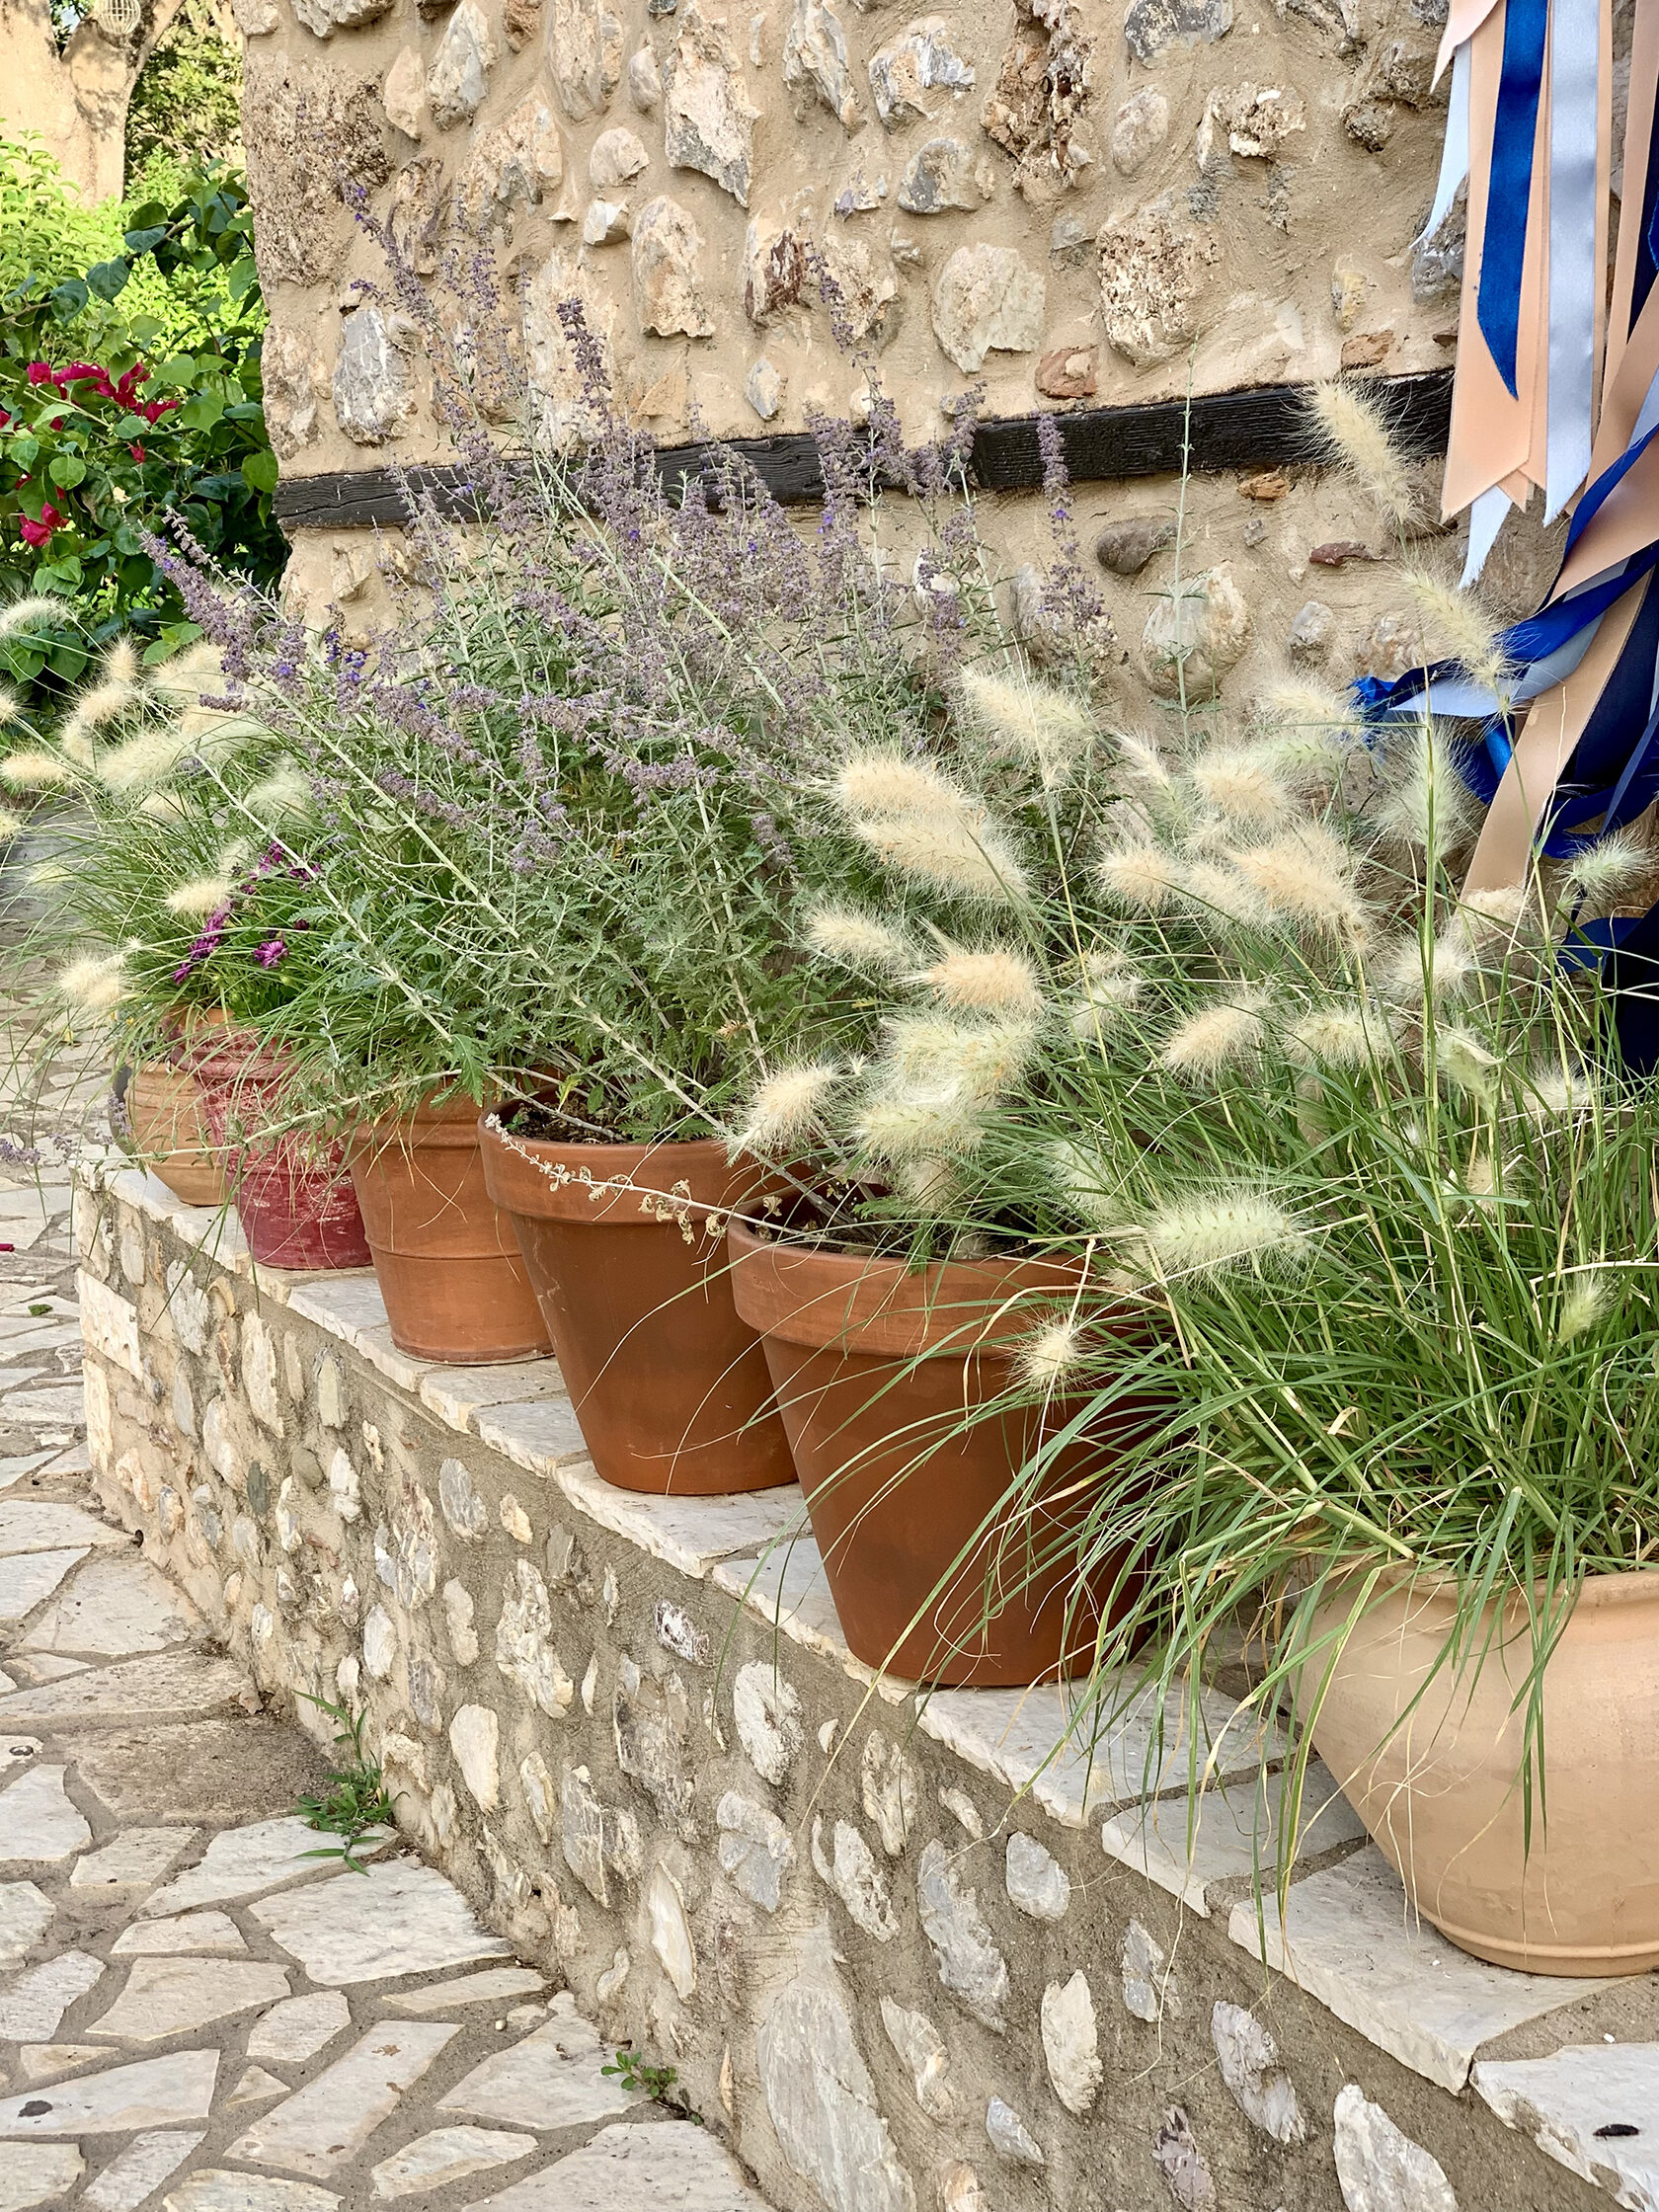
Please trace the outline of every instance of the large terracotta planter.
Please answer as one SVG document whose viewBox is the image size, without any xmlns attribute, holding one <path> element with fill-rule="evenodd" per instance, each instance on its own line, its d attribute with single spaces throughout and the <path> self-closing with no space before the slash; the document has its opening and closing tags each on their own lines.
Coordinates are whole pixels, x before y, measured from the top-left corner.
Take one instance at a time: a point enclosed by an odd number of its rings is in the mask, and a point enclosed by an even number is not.
<svg viewBox="0 0 1659 2212">
<path fill-rule="evenodd" d="M 200 1085 L 210 1141 L 220 1150 L 250 1252 L 258 1264 L 291 1270 L 343 1270 L 368 1267 L 371 1255 L 343 1151 L 338 1142 L 320 1148 L 287 1132 L 263 1137 L 260 1130 L 278 1127 L 283 1118 L 282 1096 L 288 1080 L 280 1063 L 232 1030 L 225 1030 L 190 1048 L 189 1063 Z"/>
<path fill-rule="evenodd" d="M 593 1463 L 603 1478 L 622 1488 L 659 1494 L 707 1495 L 743 1492 L 794 1481 L 788 1443 L 771 1401 L 765 1354 L 734 1306 L 723 1230 L 729 1209 L 752 1201 L 762 1184 L 752 1163 L 732 1164 L 718 1142 L 643 1145 L 565 1145 L 509 1138 L 487 1120 L 481 1125 L 485 1179 L 491 1198 L 510 1215 Z"/>
<path fill-rule="evenodd" d="M 1531 1667 L 1530 1637 L 1521 1601 L 1511 1598 L 1479 1670 L 1429 1676 L 1453 1621 L 1454 1597 L 1445 1583 L 1400 1580 L 1383 1588 L 1347 1639 L 1313 1729 L 1313 1743 L 1385 1855 L 1400 1871 L 1414 1906 L 1460 1947 L 1500 1965 L 1559 1976 L 1633 1974 L 1659 1967 L 1659 1571 L 1590 1579 L 1545 1667 L 1543 1698 L 1543 1797 L 1534 1793 L 1530 1853 L 1524 1841 L 1524 1706 L 1514 1706 Z M 1315 1638 L 1345 1620 L 1349 1601 L 1339 1593 L 1316 1613 L 1310 1633 Z M 1315 1652 L 1304 1679 L 1323 1674 L 1328 1658 Z M 1390 1730 L 1421 1691 L 1423 1700 L 1390 1738 Z"/>
<path fill-rule="evenodd" d="M 145 1167 L 188 1206 L 217 1209 L 229 1198 L 221 1161 L 211 1147 L 200 1087 L 192 1071 L 158 1059 L 136 1067 L 130 1075 L 126 1100 L 133 1145 Z"/>
<path fill-rule="evenodd" d="M 347 1144 L 351 1172 L 394 1342 L 416 1357 L 452 1364 L 484 1364 L 529 1358 L 550 1351 L 548 1333 L 511 1223 L 491 1200 L 484 1178 L 476 1106 L 463 1096 L 421 1107 L 408 1121 L 380 1124 L 356 1132 Z"/>
<path fill-rule="evenodd" d="M 1064 1262 L 1009 1260 L 940 1263 L 914 1273 L 897 1261 L 760 1237 L 739 1223 L 729 1232 L 738 1312 L 759 1331 L 843 1633 L 857 1658 L 907 1679 L 943 1685 L 1021 1686 L 1086 1669 L 1099 1616 L 1087 1592 L 1066 1619 L 1076 1572 L 1069 1544 L 1092 1477 L 1104 1477 L 1137 1410 L 1126 1412 L 1114 1435 L 1075 1441 L 1055 1455 L 1036 1501 L 1003 1510 L 1011 1480 L 1043 1435 L 1039 1409 L 1003 1412 L 964 1426 L 964 1416 L 1007 1391 L 1017 1345 L 1078 1279 Z M 1051 1434 L 1075 1410 L 1057 1404 L 1046 1414 Z M 985 1618 L 988 1574 L 1001 1581 L 989 1619 Z"/>
</svg>

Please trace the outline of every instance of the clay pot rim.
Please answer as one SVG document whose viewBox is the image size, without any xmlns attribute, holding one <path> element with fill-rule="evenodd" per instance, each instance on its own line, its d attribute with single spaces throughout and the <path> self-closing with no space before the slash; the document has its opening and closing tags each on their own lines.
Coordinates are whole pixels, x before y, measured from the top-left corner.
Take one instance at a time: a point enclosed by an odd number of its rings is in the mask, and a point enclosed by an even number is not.
<svg viewBox="0 0 1659 2212">
<path fill-rule="evenodd" d="M 481 1142 L 481 1118 L 495 1109 L 488 1099 L 482 1105 L 458 1088 L 434 1103 L 438 1094 L 430 1091 L 411 1112 L 379 1116 L 355 1124 L 343 1133 L 349 1152 L 377 1154 L 380 1150 L 419 1148 L 426 1146 L 471 1148 Z"/>
<path fill-rule="evenodd" d="M 1607 1607 L 1645 1602 L 1659 1594 L 1659 1564 L 1651 1566 L 1587 1574 L 1580 1588 L 1574 1611 L 1586 1606 Z M 1426 1564 L 1411 1567 L 1402 1562 L 1382 1565 L 1378 1571 L 1378 1596 L 1402 1594 L 1414 1585 L 1418 1596 L 1426 1602 L 1456 1602 L 1456 1578 L 1450 1569 Z M 1375 1570 L 1358 1564 L 1333 1573 L 1318 1610 L 1337 1604 L 1343 1586 Z M 1520 1592 L 1506 1583 L 1487 1603 L 1520 1606 Z M 1534 1586 L 1541 1597 L 1546 1586 L 1540 1581 Z"/>
<path fill-rule="evenodd" d="M 719 1139 L 659 1139 L 646 1143 L 567 1143 L 507 1137 L 485 1113 L 477 1123 L 487 1189 L 498 1207 L 524 1218 L 657 1229 L 667 1220 L 696 1220 L 755 1201 L 766 1190 L 786 1187 L 757 1162 L 742 1155 L 734 1162 Z M 661 1154 L 668 1169 L 643 1182 L 640 1171 Z M 571 1181 L 558 1184 L 538 1163 L 568 1171 Z"/>
<path fill-rule="evenodd" d="M 888 1256 L 830 1249 L 784 1237 L 762 1237 L 746 1224 L 735 1220 L 728 1228 L 734 1295 L 741 1315 L 761 1333 L 797 1344 L 870 1357 L 1009 1357 L 1036 1324 L 1038 1296 L 1061 1300 L 1074 1293 L 1082 1278 L 1082 1262 L 1065 1257 L 1013 1257 L 936 1261 L 918 1272 Z M 785 1276 L 804 1272 L 815 1280 L 811 1286 L 786 1284 Z"/>
</svg>

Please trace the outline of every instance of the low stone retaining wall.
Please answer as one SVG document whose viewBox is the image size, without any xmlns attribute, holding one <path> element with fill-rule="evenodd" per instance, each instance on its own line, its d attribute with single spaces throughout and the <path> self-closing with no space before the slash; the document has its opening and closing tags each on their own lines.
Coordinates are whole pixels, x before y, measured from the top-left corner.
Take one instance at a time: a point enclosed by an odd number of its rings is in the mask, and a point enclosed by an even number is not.
<svg viewBox="0 0 1659 2212">
<path fill-rule="evenodd" d="M 594 1476 L 553 1361 L 473 1372 L 423 1366 L 394 1350 L 372 1276 L 254 1276 L 234 1224 L 184 1208 L 147 1176 L 93 1170 L 77 1191 L 90 1450 L 99 1492 L 254 1671 L 265 1693 L 326 1740 L 332 1725 L 306 1698 L 362 1703 L 405 1829 L 504 1936 L 559 1971 L 611 2037 L 634 2040 L 787 2212 L 1118 2212 L 1175 2204 L 1190 2212 L 1556 2212 L 1605 2200 L 1659 2208 L 1659 2013 L 1653 1981 L 1569 1983 L 1487 1970 L 1414 1924 L 1398 1881 L 1334 1795 L 1314 1824 L 1291 1902 L 1289 1953 L 1271 1902 L 1257 1906 L 1250 1834 L 1275 1793 L 1241 1781 L 1210 1798 L 1192 1853 L 1179 1793 L 1139 1809 L 1146 1718 L 1131 1719 L 1092 1761 L 1045 1761 L 1063 1726 L 1060 1692 L 950 1692 L 919 1698 L 848 1657 L 794 1488 L 730 1500 L 641 1500 Z M 1219 1695 L 1208 1715 L 1236 1775 L 1256 1759 Z"/>
</svg>

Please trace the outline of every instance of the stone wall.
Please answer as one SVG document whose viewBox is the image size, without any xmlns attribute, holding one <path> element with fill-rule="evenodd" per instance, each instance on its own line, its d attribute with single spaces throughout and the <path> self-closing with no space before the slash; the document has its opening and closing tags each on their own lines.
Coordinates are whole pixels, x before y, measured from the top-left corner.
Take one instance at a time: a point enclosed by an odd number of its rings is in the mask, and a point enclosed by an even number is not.
<svg viewBox="0 0 1659 2212">
<path fill-rule="evenodd" d="M 737 1500 L 644 1500 L 610 1489 L 592 1472 L 553 1362 L 478 1372 L 426 1367 L 394 1351 L 372 1278 L 252 1277 L 233 1226 L 182 1208 L 146 1177 L 88 1178 L 78 1196 L 90 1449 L 99 1492 L 281 1706 L 305 1693 L 363 1706 L 405 1829 L 504 1935 L 570 1984 L 609 2037 L 634 2039 L 788 2212 L 1573 2212 L 1597 2192 L 1496 2118 L 1492 2105 L 1582 2172 L 1642 2150 L 1591 2141 L 1604 2110 L 1586 2094 L 1560 2115 L 1536 2077 L 1582 2044 L 1608 2060 L 1606 2118 L 1620 2119 L 1619 2061 L 1640 2061 L 1649 1985 L 1561 1984 L 1480 1968 L 1411 1922 L 1402 1891 L 1329 1786 L 1293 1893 L 1289 1955 L 1270 1900 L 1263 1970 L 1252 1865 L 1253 1784 L 1215 1794 L 1190 1855 L 1181 1799 L 1140 1810 L 1146 1715 L 1131 1718 L 1089 1763 L 1048 1760 L 1062 1722 L 1059 1692 L 912 1694 L 873 1679 L 847 1655 L 793 1488 Z M 1214 1696 L 1208 1720 L 1226 1748 L 1233 1708 Z M 1254 1768 L 1244 1740 L 1219 1760 L 1224 1775 Z M 298 1701 L 298 1718 L 327 1739 L 317 1707 Z"/>
</svg>

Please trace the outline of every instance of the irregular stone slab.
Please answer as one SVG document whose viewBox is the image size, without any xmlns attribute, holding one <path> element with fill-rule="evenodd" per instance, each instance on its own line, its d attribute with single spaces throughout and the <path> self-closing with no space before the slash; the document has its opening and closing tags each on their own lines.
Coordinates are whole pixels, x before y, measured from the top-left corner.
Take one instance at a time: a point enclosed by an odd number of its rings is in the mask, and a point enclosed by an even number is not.
<svg viewBox="0 0 1659 2212">
<path fill-rule="evenodd" d="M 249 1821 L 317 1787 L 323 1767 L 317 1751 L 291 1724 L 239 1716 L 235 1722 L 215 1718 L 187 1725 L 162 1722 L 86 1733 L 76 1745 L 76 1762 L 81 1777 L 119 1821 L 160 1826 L 185 1822 Z"/>
<path fill-rule="evenodd" d="M 758 2029 L 756 2044 L 760 2089 L 783 2154 L 792 2170 L 812 2183 L 833 2212 L 913 2212 L 916 2191 L 899 2162 L 858 2044 L 851 2016 L 836 1987 L 826 1981 L 798 1978 L 774 1998 Z"/>
<path fill-rule="evenodd" d="M 133 2212 L 203 2140 L 203 2131 L 151 2131 L 136 2136 L 89 2185 L 80 2202 L 90 2212 Z"/>
<path fill-rule="evenodd" d="M 1212 2011 L 1212 2037 L 1223 2079 L 1232 2096 L 1253 2124 L 1282 2145 L 1302 2143 L 1308 2132 L 1294 2086 L 1282 2065 L 1274 2037 L 1246 2009 L 1219 2000 Z"/>
<path fill-rule="evenodd" d="M 1343 2199 L 1350 2212 L 1459 2212 L 1458 2199 L 1442 2168 L 1428 2151 L 1404 2135 L 1382 2106 L 1367 2099 L 1356 2084 L 1349 2083 L 1338 2093 L 1334 2108 L 1334 2158 Z"/>
<path fill-rule="evenodd" d="M 421 2078 L 458 2029 L 454 2023 L 413 2021 L 378 2025 L 313 2082 L 253 2124 L 229 2146 L 226 2156 L 252 2163 L 271 2165 L 324 2178 L 355 2157 L 369 2135 L 393 2113 L 406 2091 Z"/>
<path fill-rule="evenodd" d="M 139 1922 L 123 1931 L 112 1947 L 113 1956 L 166 1955 L 176 1953 L 223 1955 L 247 1955 L 247 1944 L 229 1916 L 212 1910 L 179 1917 Z"/>
<path fill-rule="evenodd" d="M 113 1554 L 93 1556 L 29 1631 L 21 1648 L 110 1657 L 156 1652 L 187 1641 L 201 1622 L 196 1607 L 145 1559 Z"/>
<path fill-rule="evenodd" d="M 80 1670 L 73 1678 L 0 1697 L 0 1727 L 16 1723 L 50 1722 L 60 1725 L 120 1719 L 145 1714 L 210 1714 L 235 1705 L 249 1686 L 242 1669 L 230 1660 L 182 1650 L 138 1659 L 100 1670 Z"/>
<path fill-rule="evenodd" d="M 13 1734 L 0 1736 L 0 1781 L 28 1763 L 42 1748 L 40 1740 Z"/>
<path fill-rule="evenodd" d="M 640 2093 L 626 2091 L 617 2079 L 601 2074 L 608 2055 L 594 2027 L 577 2014 L 574 1996 L 564 1991 L 554 1999 L 549 2019 L 521 2041 L 484 2061 L 438 2100 L 437 2108 L 545 2130 L 584 2124 L 628 2110 L 638 2103 Z"/>
<path fill-rule="evenodd" d="M 1135 0 L 1125 17 L 1125 38 L 1136 58 L 1147 66 L 1153 66 L 1168 54 L 1219 40 L 1231 30 L 1234 17 L 1233 0 Z"/>
<path fill-rule="evenodd" d="M 936 1839 L 925 1846 L 917 1877 L 917 1894 L 922 1926 L 935 1954 L 941 1980 L 986 2026 L 1002 2033 L 1009 1986 L 1006 1963 L 978 1908 L 975 1892 L 963 1885 L 943 1844 Z"/>
<path fill-rule="evenodd" d="M 12 1624 L 25 1619 L 55 1591 L 76 1565 L 88 1557 L 87 1547 L 31 1551 L 0 1559 L 0 1624 Z"/>
<path fill-rule="evenodd" d="M 337 2194 L 310 2183 L 205 2168 L 192 2172 L 178 2189 L 169 2192 L 162 2200 L 161 2212 L 334 2212 L 341 2200 Z"/>
<path fill-rule="evenodd" d="M 992 2096 L 988 2101 L 986 2122 L 987 2135 L 993 2147 L 1013 2164 L 1033 2168 L 1042 2167 L 1046 2162 L 1044 2153 L 1019 2114 L 999 2096 Z"/>
<path fill-rule="evenodd" d="M 145 2127 L 175 2125 L 207 2118 L 220 2055 L 214 2050 L 197 2050 L 137 2062 L 72 2080 L 50 2091 L 0 2100 L 0 2138 L 9 2139 L 130 2132 Z"/>
<path fill-rule="evenodd" d="M 1093 2105 L 1103 2075 L 1092 1995 L 1085 1975 L 1078 1969 L 1065 1984 L 1050 1982 L 1045 1989 L 1040 2012 L 1041 2038 L 1051 2082 L 1060 2100 L 1072 2113 L 1084 2116 Z"/>
<path fill-rule="evenodd" d="M 885 1878 L 861 1833 L 847 1821 L 835 1821 L 830 1849 L 826 1850 L 822 1823 L 815 1817 L 812 1835 L 812 1859 L 817 1874 L 838 1895 L 853 1921 L 867 1934 L 885 1943 L 899 1933 Z"/>
<path fill-rule="evenodd" d="M 96 2037 L 145 2042 L 199 2032 L 211 2023 L 266 2005 L 290 1993 L 286 1969 L 259 1962 L 178 1957 L 139 1957 L 131 1967 L 123 1994 L 87 2031 Z"/>
<path fill-rule="evenodd" d="M 703 172 L 746 208 L 751 175 L 753 130 L 759 112 L 749 99 L 746 83 L 736 63 L 723 20 L 708 20 L 693 3 L 680 13 L 681 32 L 664 108 L 667 158 L 672 166 Z"/>
<path fill-rule="evenodd" d="M 786 1825 L 767 1809 L 732 1790 L 721 1797 L 716 1812 L 719 1862 L 743 1894 L 769 1913 L 779 1909 L 784 1878 L 795 1860 L 795 1846 Z"/>
<path fill-rule="evenodd" d="M 0 2212 L 28 2212 L 28 2208 L 61 2199 L 80 2177 L 85 2166 L 80 2154 L 72 2145 L 31 2145 L 9 2156 L 0 2169 Z"/>
<path fill-rule="evenodd" d="M 418 2191 L 441 2188 L 472 2174 L 522 2158 L 537 2148 L 536 2137 L 463 2126 L 431 2130 L 371 2169 L 376 2195 L 395 2199 Z"/>
<path fill-rule="evenodd" d="M 763 2199 L 749 2187 L 731 2155 L 704 2129 L 677 2120 L 660 2125 L 613 2125 L 600 2130 L 585 2147 L 501 2192 L 467 2207 L 465 2212 L 616 2212 L 623 2206 L 630 2212 L 769 2212 Z M 870 2212 L 886 2212 L 874 2194 L 867 2199 Z"/>
<path fill-rule="evenodd" d="M 10 1965 L 22 1959 L 50 1923 L 56 1910 L 49 1901 L 31 1881 L 0 1883 L 0 1966 Z"/>
<path fill-rule="evenodd" d="M 460 2005 L 519 1998 L 539 1993 L 546 1986 L 544 1977 L 528 1969 L 514 1967 L 486 1970 L 457 1979 L 383 1996 L 380 2001 L 386 2007 L 419 2014 L 449 2011 Z"/>
<path fill-rule="evenodd" d="M 783 1783 L 804 1740 L 803 1706 L 798 1693 L 770 1662 L 756 1661 L 742 1665 L 735 1678 L 733 1693 L 734 1715 L 741 1745 L 761 1778 L 775 1784 Z"/>
<path fill-rule="evenodd" d="M 129 1830 L 102 1850 L 85 1855 L 77 1861 L 71 1876 L 71 1887 L 106 1894 L 149 1888 L 196 1843 L 199 1832 L 194 1829 L 140 1828 Z"/>
<path fill-rule="evenodd" d="M 344 1995 L 335 1989 L 290 1998 L 276 2005 L 254 2024 L 247 2043 L 248 2058 L 299 2065 L 313 2057 L 350 2024 L 350 2006 Z"/>
<path fill-rule="evenodd" d="M 1472 2087 L 1507 2125 L 1529 2136 L 1547 2156 L 1638 2212 L 1659 2212 L 1659 2130 L 1652 2124 L 1659 2111 L 1659 2043 L 1570 2045 L 1539 2060 L 1479 2062 L 1472 2070 Z"/>
<path fill-rule="evenodd" d="M 63 1785 L 66 1769 L 61 1766 L 40 1766 L 29 1770 L 0 1793 L 0 1861 L 61 1861 L 92 1841 L 90 1825 L 68 1797 Z"/>
<path fill-rule="evenodd" d="M 106 2062 L 111 2054 L 106 2047 L 72 2043 L 22 2044 L 19 2048 L 19 2074 L 25 2083 L 34 2084 L 56 2079 L 91 2064 Z"/>
<path fill-rule="evenodd" d="M 886 126 L 914 116 L 926 119 L 932 112 L 920 97 L 924 92 L 936 89 L 957 93 L 975 85 L 975 70 L 950 45 L 950 24 L 937 14 L 911 23 L 903 34 L 880 48 L 868 62 L 868 74 L 879 117 Z"/>
<path fill-rule="evenodd" d="M 1208 1890 L 1215 1884 L 1251 1875 L 1259 1864 L 1269 1876 L 1275 1863 L 1284 1785 L 1283 1774 L 1207 1791 L 1200 1803 L 1197 1830 L 1189 1842 L 1187 1800 L 1152 1801 L 1136 1811 L 1117 1814 L 1102 1826 L 1102 1845 L 1108 1856 L 1144 1873 L 1202 1917 L 1209 1917 Z M 1323 1763 L 1310 1761 L 1304 1776 L 1300 1808 L 1302 1835 L 1299 1857 L 1362 1840 L 1367 1832 Z"/>
<path fill-rule="evenodd" d="M 932 326 L 941 348 L 965 374 L 977 373 L 991 351 L 1034 351 L 1042 337 L 1046 290 L 1043 274 L 1026 263 L 1014 249 L 981 243 L 957 248 L 942 269 L 932 293 Z"/>
<path fill-rule="evenodd" d="M 456 1967 L 478 1958 L 506 1955 L 510 1946 L 482 1931 L 460 1893 L 436 1871 L 414 1860 L 403 1858 L 372 1864 L 366 1876 L 347 1873 L 254 1906 L 254 1915 L 280 1946 L 298 1959 L 313 1982 L 332 1987 Z"/>
<path fill-rule="evenodd" d="M 36 1389 L 22 1388 L 13 1390 L 0 1404 L 0 1417 L 14 1425 L 26 1425 L 40 1429 L 64 1428 L 79 1429 L 85 1418 L 85 1403 L 82 1385 L 75 1384 Z"/>
<path fill-rule="evenodd" d="M 1005 1882 L 1009 1900 L 1019 1911 L 1038 1921 L 1057 1922 L 1064 1918 L 1070 1903 L 1071 1887 L 1068 1875 L 1042 1844 L 1022 1832 L 1014 1831 L 1008 1835 L 1005 1859 Z"/>
<path fill-rule="evenodd" d="M 145 1918 L 182 1912 L 205 1904 L 253 1896 L 289 1880 L 319 1873 L 331 1862 L 306 1856 L 326 1846 L 327 1840 L 296 1816 L 283 1816 L 221 1833 L 213 1838 L 198 1863 L 156 1892 L 145 1906 Z"/>
<path fill-rule="evenodd" d="M 1610 1985 L 1600 1980 L 1531 1975 L 1485 1964 L 1457 1949 L 1411 1912 L 1400 1878 L 1374 1845 L 1342 1862 L 1292 1887 L 1288 1930 L 1281 1928 L 1275 1897 L 1264 1897 L 1265 1954 L 1258 1934 L 1256 1904 L 1247 1900 L 1234 1907 L 1227 1931 L 1232 1941 L 1292 1979 L 1348 2024 L 1410 2068 L 1456 2094 L 1463 2087 L 1478 2047 L 1530 2019 L 1576 2003 Z"/>
<path fill-rule="evenodd" d="M 883 2024 L 893 2048 L 911 2073 L 917 2101 L 931 2119 L 950 2119 L 957 2107 L 956 2095 L 947 2079 L 950 2061 L 943 2041 L 932 2021 L 922 2013 L 902 2008 L 884 1994 L 880 2002 Z"/>
<path fill-rule="evenodd" d="M 258 2065 L 247 2067 L 224 2102 L 224 2109 L 262 2101 L 268 2101 L 272 2096 L 286 2095 L 288 2085 Z"/>
<path fill-rule="evenodd" d="M 66 2011 L 96 1985 L 105 1970 L 102 1961 L 84 1952 L 72 1949 L 32 1968 L 0 1996 L 0 2041 L 42 2042 L 54 2035 Z"/>
</svg>

